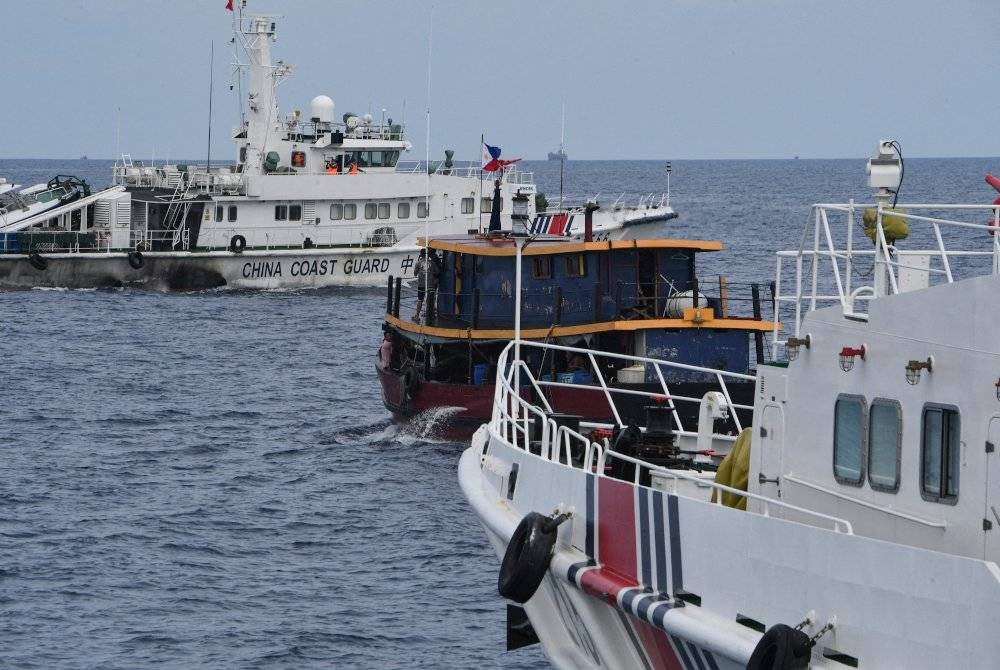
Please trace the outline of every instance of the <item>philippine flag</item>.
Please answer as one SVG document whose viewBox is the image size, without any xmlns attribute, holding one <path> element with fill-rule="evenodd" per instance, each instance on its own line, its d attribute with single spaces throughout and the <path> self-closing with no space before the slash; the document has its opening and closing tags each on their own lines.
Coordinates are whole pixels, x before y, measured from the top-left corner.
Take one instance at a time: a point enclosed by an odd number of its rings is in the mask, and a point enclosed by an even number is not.
<svg viewBox="0 0 1000 670">
<path fill-rule="evenodd" d="M 488 172 L 493 172 L 502 169 L 511 164 L 518 162 L 521 158 L 506 160 L 500 158 L 501 152 L 500 148 L 483 143 L 483 161 L 482 170 Z"/>
</svg>

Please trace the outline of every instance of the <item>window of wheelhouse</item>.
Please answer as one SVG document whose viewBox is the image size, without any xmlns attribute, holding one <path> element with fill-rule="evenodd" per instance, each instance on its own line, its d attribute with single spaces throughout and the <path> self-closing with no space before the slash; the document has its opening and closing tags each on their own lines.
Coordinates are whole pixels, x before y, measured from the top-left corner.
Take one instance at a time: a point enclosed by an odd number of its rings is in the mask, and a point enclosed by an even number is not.
<svg viewBox="0 0 1000 670">
<path fill-rule="evenodd" d="M 378 203 L 378 219 L 389 219 L 391 210 L 390 203 Z"/>
<path fill-rule="evenodd" d="M 288 216 L 288 207 L 285 205 L 275 205 L 275 220 L 287 220 Z"/>
<path fill-rule="evenodd" d="M 217 205 L 215 208 L 215 222 L 223 222 L 223 217 L 224 207 L 221 205 Z"/>
<path fill-rule="evenodd" d="M 869 411 L 868 450 L 868 479 L 871 489 L 895 493 L 899 488 L 902 419 L 900 403 L 894 400 L 877 398 L 872 401 Z"/>
<path fill-rule="evenodd" d="M 367 219 L 375 219 L 377 215 L 377 203 L 366 203 L 365 207 L 364 218 Z"/>
<path fill-rule="evenodd" d="M 956 408 L 943 406 L 925 405 L 922 418 L 921 459 L 921 493 L 925 500 L 950 504 L 956 504 L 959 492 L 960 424 L 960 415 Z"/>
<path fill-rule="evenodd" d="M 344 209 L 343 218 L 346 220 L 353 220 L 357 218 L 357 205 L 353 203 L 349 204 L 345 204 Z"/>
<path fill-rule="evenodd" d="M 835 403 L 833 464 L 835 479 L 840 483 L 855 486 L 861 486 L 864 475 L 864 453 L 866 422 L 866 405 L 864 397 L 851 395 L 840 395 Z"/>
<path fill-rule="evenodd" d="M 238 209 L 236 205 L 231 205 L 228 207 L 227 218 L 228 222 L 233 222 L 237 221 Z"/>
<path fill-rule="evenodd" d="M 552 259 L 548 256 L 540 256 L 532 258 L 532 277 L 535 279 L 552 279 Z"/>
<path fill-rule="evenodd" d="M 586 262 L 583 254 L 574 254 L 566 257 L 565 260 L 565 273 L 567 277 L 586 277 Z"/>
<path fill-rule="evenodd" d="M 474 198 L 468 197 L 470 198 L 461 198 L 461 214 L 469 214 L 475 212 L 475 202 Z"/>
<path fill-rule="evenodd" d="M 344 204 L 332 204 L 330 208 L 330 220 L 342 220 L 344 217 Z"/>
<path fill-rule="evenodd" d="M 302 205 L 291 205 L 289 208 L 289 220 L 296 221 L 300 221 L 302 218 Z"/>
<path fill-rule="evenodd" d="M 402 219 L 408 219 L 410 216 L 410 203 L 406 202 L 399 202 L 397 208 L 397 218 Z"/>
<path fill-rule="evenodd" d="M 422 202 L 418 202 L 417 209 L 417 218 L 427 218 L 429 215 L 429 203 L 425 201 L 420 201 Z"/>
</svg>

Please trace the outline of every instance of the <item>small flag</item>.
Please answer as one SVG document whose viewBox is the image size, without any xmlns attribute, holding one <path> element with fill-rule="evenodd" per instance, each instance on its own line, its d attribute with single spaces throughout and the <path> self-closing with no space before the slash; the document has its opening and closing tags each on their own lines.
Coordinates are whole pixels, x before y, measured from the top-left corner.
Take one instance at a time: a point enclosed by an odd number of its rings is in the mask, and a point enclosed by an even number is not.
<svg viewBox="0 0 1000 670">
<path fill-rule="evenodd" d="M 226 9 L 229 11 L 234 11 L 233 4 L 233 0 L 227 0 Z"/>
<path fill-rule="evenodd" d="M 483 160 L 482 171 L 492 172 L 503 169 L 508 166 L 521 160 L 521 158 L 506 160 L 500 158 L 501 152 L 500 148 L 483 143 Z"/>
</svg>

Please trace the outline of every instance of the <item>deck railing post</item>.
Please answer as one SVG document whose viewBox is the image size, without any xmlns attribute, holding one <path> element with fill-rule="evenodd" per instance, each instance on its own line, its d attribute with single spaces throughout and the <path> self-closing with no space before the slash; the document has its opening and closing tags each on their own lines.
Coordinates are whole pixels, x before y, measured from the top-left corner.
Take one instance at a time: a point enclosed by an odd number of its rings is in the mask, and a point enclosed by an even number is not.
<svg viewBox="0 0 1000 670">
<path fill-rule="evenodd" d="M 480 314 L 480 301 L 481 297 L 479 287 L 473 290 L 473 296 L 471 320 L 471 327 L 478 330 Z"/>
<path fill-rule="evenodd" d="M 693 277 L 691 281 L 692 289 L 692 306 L 697 309 L 699 306 L 699 283 L 697 277 Z"/>
<path fill-rule="evenodd" d="M 437 288 L 429 291 L 427 297 L 426 324 L 431 325 L 434 323 L 436 315 L 436 305 L 438 294 Z"/>
<path fill-rule="evenodd" d="M 398 318 L 399 316 L 401 293 L 402 278 L 398 276 L 395 280 L 395 287 L 394 298 L 391 312 L 394 317 Z"/>
<path fill-rule="evenodd" d="M 391 274 L 388 279 L 387 295 L 386 312 L 391 313 L 392 312 L 393 298 L 393 293 L 394 279 Z"/>
<path fill-rule="evenodd" d="M 759 284 L 753 283 L 751 287 L 752 301 L 754 319 L 758 321 L 762 319 L 762 312 L 760 298 L 760 289 Z M 754 333 L 755 351 L 758 364 L 764 360 L 764 351 L 763 332 L 757 329 Z"/>
</svg>

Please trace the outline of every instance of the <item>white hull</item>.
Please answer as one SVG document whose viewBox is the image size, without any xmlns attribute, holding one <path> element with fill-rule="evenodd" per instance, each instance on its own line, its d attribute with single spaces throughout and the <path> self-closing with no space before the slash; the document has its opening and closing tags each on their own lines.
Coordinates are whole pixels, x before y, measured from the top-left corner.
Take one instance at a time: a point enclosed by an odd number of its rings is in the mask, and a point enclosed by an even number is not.
<svg viewBox="0 0 1000 670">
<path fill-rule="evenodd" d="M 0 290 L 42 287 L 77 288 L 132 286 L 163 290 L 196 290 L 216 288 L 239 289 L 296 289 L 338 286 L 369 287 L 385 287 L 390 276 L 411 280 L 418 250 L 415 246 L 378 249 L 350 250 L 308 250 L 248 251 L 238 254 L 226 251 L 210 252 L 142 252 L 142 267 L 136 268 L 130 264 L 128 254 L 121 252 L 99 253 L 64 253 L 44 255 L 45 269 L 39 269 L 31 264 L 28 255 L 0 255 Z"/>
<path fill-rule="evenodd" d="M 561 668 L 744 668 L 761 635 L 736 621 L 738 614 L 771 625 L 781 622 L 793 626 L 812 614 L 813 622 L 836 617 L 837 626 L 815 649 L 810 668 L 846 668 L 822 655 L 824 649 L 850 654 L 866 668 L 994 668 L 1000 647 L 995 631 L 1000 623 L 1000 571 L 994 563 L 929 551 L 710 504 L 708 488 L 681 487 L 677 496 L 605 477 L 526 453 L 483 428 L 461 459 L 459 475 L 461 487 L 484 525 L 493 548 L 501 558 L 517 524 L 526 512 L 574 509 L 574 517 L 562 527 L 547 577 L 524 607 L 553 664 Z M 519 465 L 513 499 L 505 498 L 512 463 Z M 700 606 L 683 602 L 673 595 L 680 590 L 700 596 Z M 662 544 L 644 543 L 641 530 L 646 523 Z M 923 579 L 929 568 L 940 579 Z M 488 440 L 487 457 L 481 451 Z"/>
</svg>

